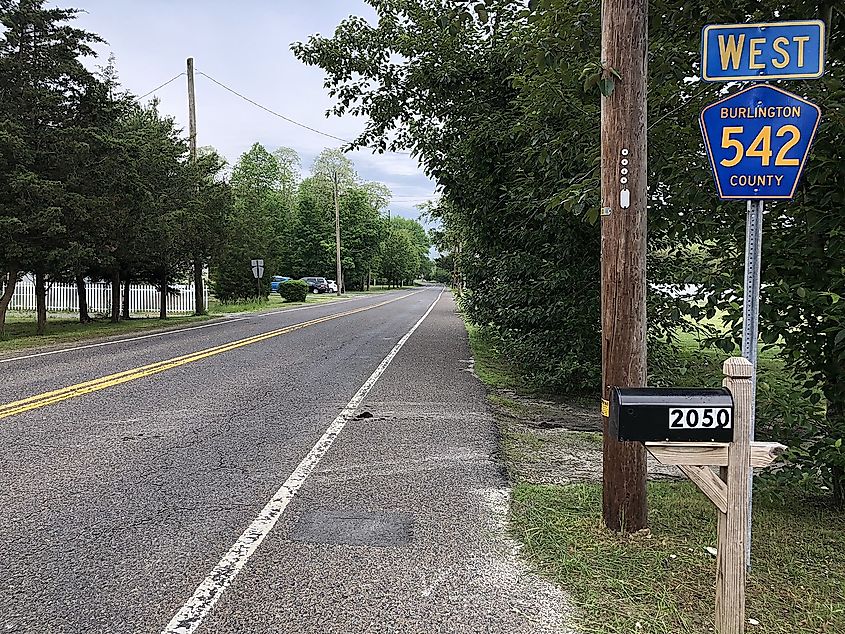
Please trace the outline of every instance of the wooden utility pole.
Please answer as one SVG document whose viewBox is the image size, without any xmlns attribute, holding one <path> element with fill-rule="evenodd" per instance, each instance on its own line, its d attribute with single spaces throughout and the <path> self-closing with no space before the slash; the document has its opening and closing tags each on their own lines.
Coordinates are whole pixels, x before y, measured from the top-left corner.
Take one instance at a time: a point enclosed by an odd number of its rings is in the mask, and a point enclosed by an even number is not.
<svg viewBox="0 0 845 634">
<path fill-rule="evenodd" d="M 343 291 L 343 284 L 341 260 L 340 222 L 339 193 L 338 173 L 335 170 L 333 177 L 334 204 L 335 208 L 336 251 L 336 276 L 337 293 L 339 297 Z"/>
<path fill-rule="evenodd" d="M 614 87 L 611 93 L 601 98 L 601 175 L 602 365 L 603 399 L 608 401 L 610 386 L 629 387 L 644 386 L 646 378 L 646 274 L 647 147 L 646 104 L 647 78 L 647 0 L 602 0 L 602 59 L 605 94 L 610 81 Z M 646 473 L 646 451 L 640 443 L 619 442 L 608 433 L 607 411 L 603 404 L 604 439 L 603 452 L 603 513 L 605 524 L 613 531 L 635 532 L 647 526 Z"/>
<path fill-rule="evenodd" d="M 197 158 L 196 102 L 195 97 L 194 64 L 193 58 L 187 58 L 187 67 L 188 104 L 189 112 L 189 149 L 191 162 L 195 162 Z M 203 268 L 203 263 L 201 259 L 195 258 L 193 263 L 194 275 L 195 303 L 195 315 L 201 315 L 206 313 L 204 291 Z"/>
<path fill-rule="evenodd" d="M 188 96 L 189 118 L 189 143 L 190 157 L 192 161 L 196 160 L 197 152 L 196 110 L 195 93 L 194 66 L 194 62 L 193 58 L 187 58 L 187 76 Z"/>
</svg>

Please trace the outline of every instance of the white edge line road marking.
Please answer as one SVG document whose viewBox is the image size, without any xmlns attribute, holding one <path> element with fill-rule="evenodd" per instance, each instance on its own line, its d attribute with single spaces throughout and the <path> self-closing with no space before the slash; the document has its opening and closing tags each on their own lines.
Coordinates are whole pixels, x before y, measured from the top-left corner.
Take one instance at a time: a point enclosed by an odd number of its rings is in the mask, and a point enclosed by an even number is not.
<svg viewBox="0 0 845 634">
<path fill-rule="evenodd" d="M 397 343 L 329 426 L 323 435 L 234 544 L 197 588 L 192 596 L 175 615 L 163 630 L 161 634 L 192 634 L 198 628 L 224 592 L 275 525 L 288 505 L 317 465 L 326 454 L 364 399 L 407 341 L 432 311 L 442 295 L 442 289 L 438 296 L 425 313 Z"/>
<path fill-rule="evenodd" d="M 94 348 L 157 337 L 228 324 L 253 318 L 293 312 L 332 305 L 336 302 L 326 302 L 328 303 L 280 310 L 257 313 L 236 317 L 223 317 L 218 321 L 209 324 L 205 324 L 178 329 L 167 330 L 160 332 L 84 345 L 7 358 L 0 358 L 0 364 L 16 361 Z M 373 297 L 370 295 L 348 298 L 344 301 L 354 301 L 368 297 Z M 422 291 L 415 291 L 409 295 L 412 295 Z"/>
</svg>

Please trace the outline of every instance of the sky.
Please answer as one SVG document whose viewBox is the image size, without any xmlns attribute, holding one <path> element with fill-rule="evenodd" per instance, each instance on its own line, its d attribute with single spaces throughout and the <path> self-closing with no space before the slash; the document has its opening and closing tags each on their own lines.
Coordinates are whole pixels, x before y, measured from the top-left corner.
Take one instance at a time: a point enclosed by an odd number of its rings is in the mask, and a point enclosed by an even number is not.
<svg viewBox="0 0 845 634">
<path fill-rule="evenodd" d="M 375 20 L 375 12 L 361 0 L 110 0 L 52 0 L 51 6 L 82 9 L 76 24 L 99 35 L 108 42 L 95 47 L 100 57 L 92 64 L 105 65 L 110 53 L 114 54 L 121 84 L 136 95 L 144 95 L 185 70 L 187 57 L 194 57 L 196 68 L 243 95 L 287 117 L 343 139 L 354 139 L 364 126 L 364 120 L 351 117 L 324 117 L 333 103 L 323 86 L 324 74 L 319 68 L 305 66 L 294 57 L 289 46 L 314 34 L 331 35 L 342 20 L 352 14 Z M 198 146 L 212 145 L 232 163 L 256 141 L 272 151 L 283 145 L 297 150 L 306 176 L 315 158 L 325 147 L 337 147 L 340 142 L 301 128 L 254 107 L 198 74 L 196 80 Z M 377 155 L 365 150 L 349 154 L 362 180 L 384 182 L 393 192 L 392 213 L 415 219 L 420 215 L 416 205 L 434 196 L 435 184 L 427 178 L 412 157 L 395 154 Z M 187 132 L 187 81 L 184 75 L 153 94 L 160 99 L 160 111 L 175 117 Z"/>
</svg>

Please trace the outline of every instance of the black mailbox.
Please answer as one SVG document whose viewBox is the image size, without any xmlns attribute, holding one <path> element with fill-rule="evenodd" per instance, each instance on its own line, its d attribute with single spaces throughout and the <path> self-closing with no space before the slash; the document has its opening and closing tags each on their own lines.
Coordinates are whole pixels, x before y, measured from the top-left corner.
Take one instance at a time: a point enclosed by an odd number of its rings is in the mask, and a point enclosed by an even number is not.
<svg viewBox="0 0 845 634">
<path fill-rule="evenodd" d="M 611 389 L 609 420 L 609 430 L 611 435 L 622 441 L 660 442 L 665 441 L 718 442 L 728 443 L 733 441 L 733 398 L 728 388 L 709 389 L 705 388 L 682 389 L 678 388 L 615 388 Z"/>
</svg>

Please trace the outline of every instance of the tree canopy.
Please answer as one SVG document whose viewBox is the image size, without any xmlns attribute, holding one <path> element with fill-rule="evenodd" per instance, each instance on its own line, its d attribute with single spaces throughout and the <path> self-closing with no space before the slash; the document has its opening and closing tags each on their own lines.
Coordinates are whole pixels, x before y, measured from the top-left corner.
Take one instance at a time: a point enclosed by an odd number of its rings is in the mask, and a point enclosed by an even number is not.
<svg viewBox="0 0 845 634">
<path fill-rule="evenodd" d="M 0 333 L 16 286 L 24 274 L 35 279 L 39 334 L 47 327 L 46 294 L 50 282 L 76 282 L 81 321 L 88 321 L 85 284 L 95 279 L 111 282 L 111 320 L 130 317 L 129 283 L 144 282 L 158 286 L 161 318 L 167 317 L 167 298 L 176 283 L 194 278 L 198 312 L 203 312 L 201 287 L 207 270 L 220 301 L 249 299 L 270 292 L 267 280 L 257 289 L 250 267 L 250 259 L 264 258 L 268 271 L 295 277 L 314 275 L 332 277 L 335 270 L 333 184 L 337 178 L 342 226 L 342 258 L 348 288 L 363 288 L 382 273 L 380 263 L 390 224 L 387 217 L 390 193 L 384 184 L 361 181 L 351 161 L 339 149 L 326 150 L 316 159 L 310 177 L 302 179 L 300 158 L 292 148 L 280 147 L 270 150 L 256 142 L 226 174 L 226 161 L 212 148 L 201 148 L 195 157 L 190 156 L 186 136 L 172 117 L 162 114 L 155 99 L 145 106 L 120 86 L 114 58 L 97 72 L 89 71 L 84 60 L 93 55 L 92 45 L 103 40 L 73 25 L 78 10 L 49 8 L 46 0 L 0 0 L 0 233 Z M 427 256 L 418 258 L 391 281 L 410 281 L 429 268 Z M 415 258 L 426 239 L 422 226 L 409 220 L 404 227 L 415 235 Z"/>
<path fill-rule="evenodd" d="M 451 258 L 467 316 L 500 334 L 508 352 L 539 386 L 592 393 L 599 392 L 599 118 L 601 96 L 617 80 L 600 63 L 600 10 L 596 0 L 548 0 L 526 3 L 492 0 L 480 4 L 435 0 L 369 0 L 378 17 L 374 23 L 355 16 L 343 21 L 331 36 L 315 36 L 292 47 L 302 62 L 322 68 L 335 103 L 331 113 L 361 115 L 367 126 L 351 146 L 410 151 L 442 189 L 443 199 L 428 212 L 444 224 L 437 237 L 442 251 Z M 805 381 L 806 397 L 820 406 L 798 426 L 787 416 L 778 429 L 763 429 L 800 448 L 792 457 L 819 473 L 840 499 L 845 499 L 845 379 L 845 302 L 840 301 L 845 284 L 842 256 L 843 215 L 838 211 L 845 197 L 842 154 L 845 127 L 845 43 L 842 13 L 833 1 L 656 0 L 649 2 L 649 282 L 649 328 L 652 368 L 658 367 L 679 328 L 707 327 L 706 319 L 724 315 L 727 329 L 709 330 L 710 341 L 732 352 L 738 335 L 745 211 L 740 203 L 720 202 L 714 193 L 697 120 L 698 112 L 721 95 L 724 86 L 699 82 L 700 32 L 704 23 L 739 23 L 818 17 L 828 22 L 828 68 L 822 80 L 793 82 L 786 87 L 822 107 L 823 121 L 796 200 L 771 204 L 765 227 L 761 333 L 765 342 L 778 345 L 783 361 Z M 656 291 L 666 285 L 677 290 L 691 286 L 700 290 L 694 297 Z"/>
</svg>

